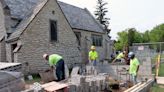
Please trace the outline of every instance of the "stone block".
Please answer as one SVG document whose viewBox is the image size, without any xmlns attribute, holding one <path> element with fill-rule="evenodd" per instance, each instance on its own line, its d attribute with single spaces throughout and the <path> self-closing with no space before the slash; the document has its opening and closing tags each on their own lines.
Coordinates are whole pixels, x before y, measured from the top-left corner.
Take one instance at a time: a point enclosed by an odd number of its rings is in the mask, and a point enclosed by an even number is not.
<svg viewBox="0 0 164 92">
<path fill-rule="evenodd" d="M 68 92 L 76 92 L 76 85 L 69 85 Z"/>
<path fill-rule="evenodd" d="M 82 92 L 82 88 L 79 84 L 79 86 L 77 86 L 76 92 Z"/>
<path fill-rule="evenodd" d="M 81 77 L 80 80 L 80 84 L 82 84 L 86 82 L 86 77 Z"/>
<path fill-rule="evenodd" d="M 66 64 L 65 66 L 65 78 L 69 78 L 69 70 Z"/>
<path fill-rule="evenodd" d="M 79 67 L 75 67 L 72 69 L 71 76 L 71 77 L 75 75 L 79 75 L 78 74 L 80 68 Z"/>
</svg>

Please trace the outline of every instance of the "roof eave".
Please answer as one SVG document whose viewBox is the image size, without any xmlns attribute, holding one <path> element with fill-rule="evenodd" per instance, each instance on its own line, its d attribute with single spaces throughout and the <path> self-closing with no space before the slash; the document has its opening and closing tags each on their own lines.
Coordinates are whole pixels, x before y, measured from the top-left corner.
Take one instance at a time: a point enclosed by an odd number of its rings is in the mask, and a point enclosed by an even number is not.
<svg viewBox="0 0 164 92">
<path fill-rule="evenodd" d="M 72 29 L 80 30 L 85 31 L 97 33 L 105 34 L 104 30 L 103 32 L 98 32 L 90 30 L 83 29 L 77 28 L 73 28 L 72 26 Z"/>
</svg>

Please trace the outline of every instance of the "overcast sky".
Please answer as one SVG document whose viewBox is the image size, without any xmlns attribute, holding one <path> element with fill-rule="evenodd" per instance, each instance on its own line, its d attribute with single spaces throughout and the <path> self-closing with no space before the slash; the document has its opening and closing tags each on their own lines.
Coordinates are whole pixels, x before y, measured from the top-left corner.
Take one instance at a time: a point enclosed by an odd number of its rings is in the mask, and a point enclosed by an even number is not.
<svg viewBox="0 0 164 92">
<path fill-rule="evenodd" d="M 110 34 L 112 37 L 112 39 L 116 39 L 117 35 L 117 32 L 121 31 L 127 28 L 135 27 L 138 31 L 144 32 L 146 30 L 150 30 L 154 27 L 159 24 L 164 23 L 164 11 L 163 13 L 164 5 L 164 0 L 103 0 L 105 1 L 109 2 L 108 3 L 107 7 L 109 12 L 106 16 L 111 18 L 110 22 L 110 26 L 111 30 L 112 30 Z M 96 6 L 96 1 L 98 0 L 59 0 L 82 8 L 86 8 L 93 14 L 94 11 Z"/>
</svg>

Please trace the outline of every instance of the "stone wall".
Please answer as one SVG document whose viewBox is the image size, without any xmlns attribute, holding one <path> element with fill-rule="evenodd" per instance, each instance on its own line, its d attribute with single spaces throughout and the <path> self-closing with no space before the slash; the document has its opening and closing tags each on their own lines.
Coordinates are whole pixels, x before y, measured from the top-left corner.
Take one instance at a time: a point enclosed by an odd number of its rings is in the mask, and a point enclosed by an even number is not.
<svg viewBox="0 0 164 92">
<path fill-rule="evenodd" d="M 20 39 L 22 46 L 20 50 L 16 53 L 18 58 L 16 62 L 29 62 L 29 68 L 31 73 L 38 73 L 38 71 L 43 69 L 47 68 L 47 64 L 42 57 L 43 54 L 46 53 L 51 54 L 56 53 L 62 55 L 64 59 L 66 64 L 71 65 L 78 62 L 81 62 L 80 51 L 79 53 L 78 46 L 76 41 L 76 37 L 68 23 L 65 18 L 56 1 L 57 0 L 49 0 L 48 2 L 35 18 L 30 24 L 21 36 Z M 52 20 L 56 20 L 57 22 L 58 37 L 58 41 L 56 42 L 51 42 L 50 39 L 50 33 L 49 22 L 50 18 Z M 52 11 L 56 12 L 53 15 Z"/>
<path fill-rule="evenodd" d="M 80 50 L 82 54 L 83 63 L 84 61 L 85 63 L 88 59 L 88 53 L 90 50 L 90 46 L 91 48 L 92 42 L 91 35 L 94 34 L 98 35 L 102 35 L 103 39 L 103 43 L 101 47 L 96 47 L 96 51 L 98 52 L 99 56 L 99 60 L 109 59 L 110 57 L 111 52 L 111 48 L 110 44 L 107 40 L 109 39 L 105 33 L 101 33 L 91 32 L 83 30 L 73 29 L 74 32 L 81 32 L 81 43 Z"/>
</svg>

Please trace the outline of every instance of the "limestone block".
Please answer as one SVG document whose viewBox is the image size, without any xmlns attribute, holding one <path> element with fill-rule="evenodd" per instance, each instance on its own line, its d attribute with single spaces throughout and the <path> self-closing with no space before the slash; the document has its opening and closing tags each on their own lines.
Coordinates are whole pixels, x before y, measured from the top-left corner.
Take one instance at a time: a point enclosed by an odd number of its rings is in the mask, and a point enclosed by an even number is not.
<svg viewBox="0 0 164 92">
<path fill-rule="evenodd" d="M 80 68 L 78 67 L 74 67 L 71 73 L 71 77 L 75 75 L 79 75 L 78 74 Z"/>
<path fill-rule="evenodd" d="M 87 82 L 86 81 L 86 77 L 81 77 L 80 80 L 80 84 Z"/>
<path fill-rule="evenodd" d="M 68 92 L 76 92 L 76 85 L 69 85 Z"/>
</svg>

